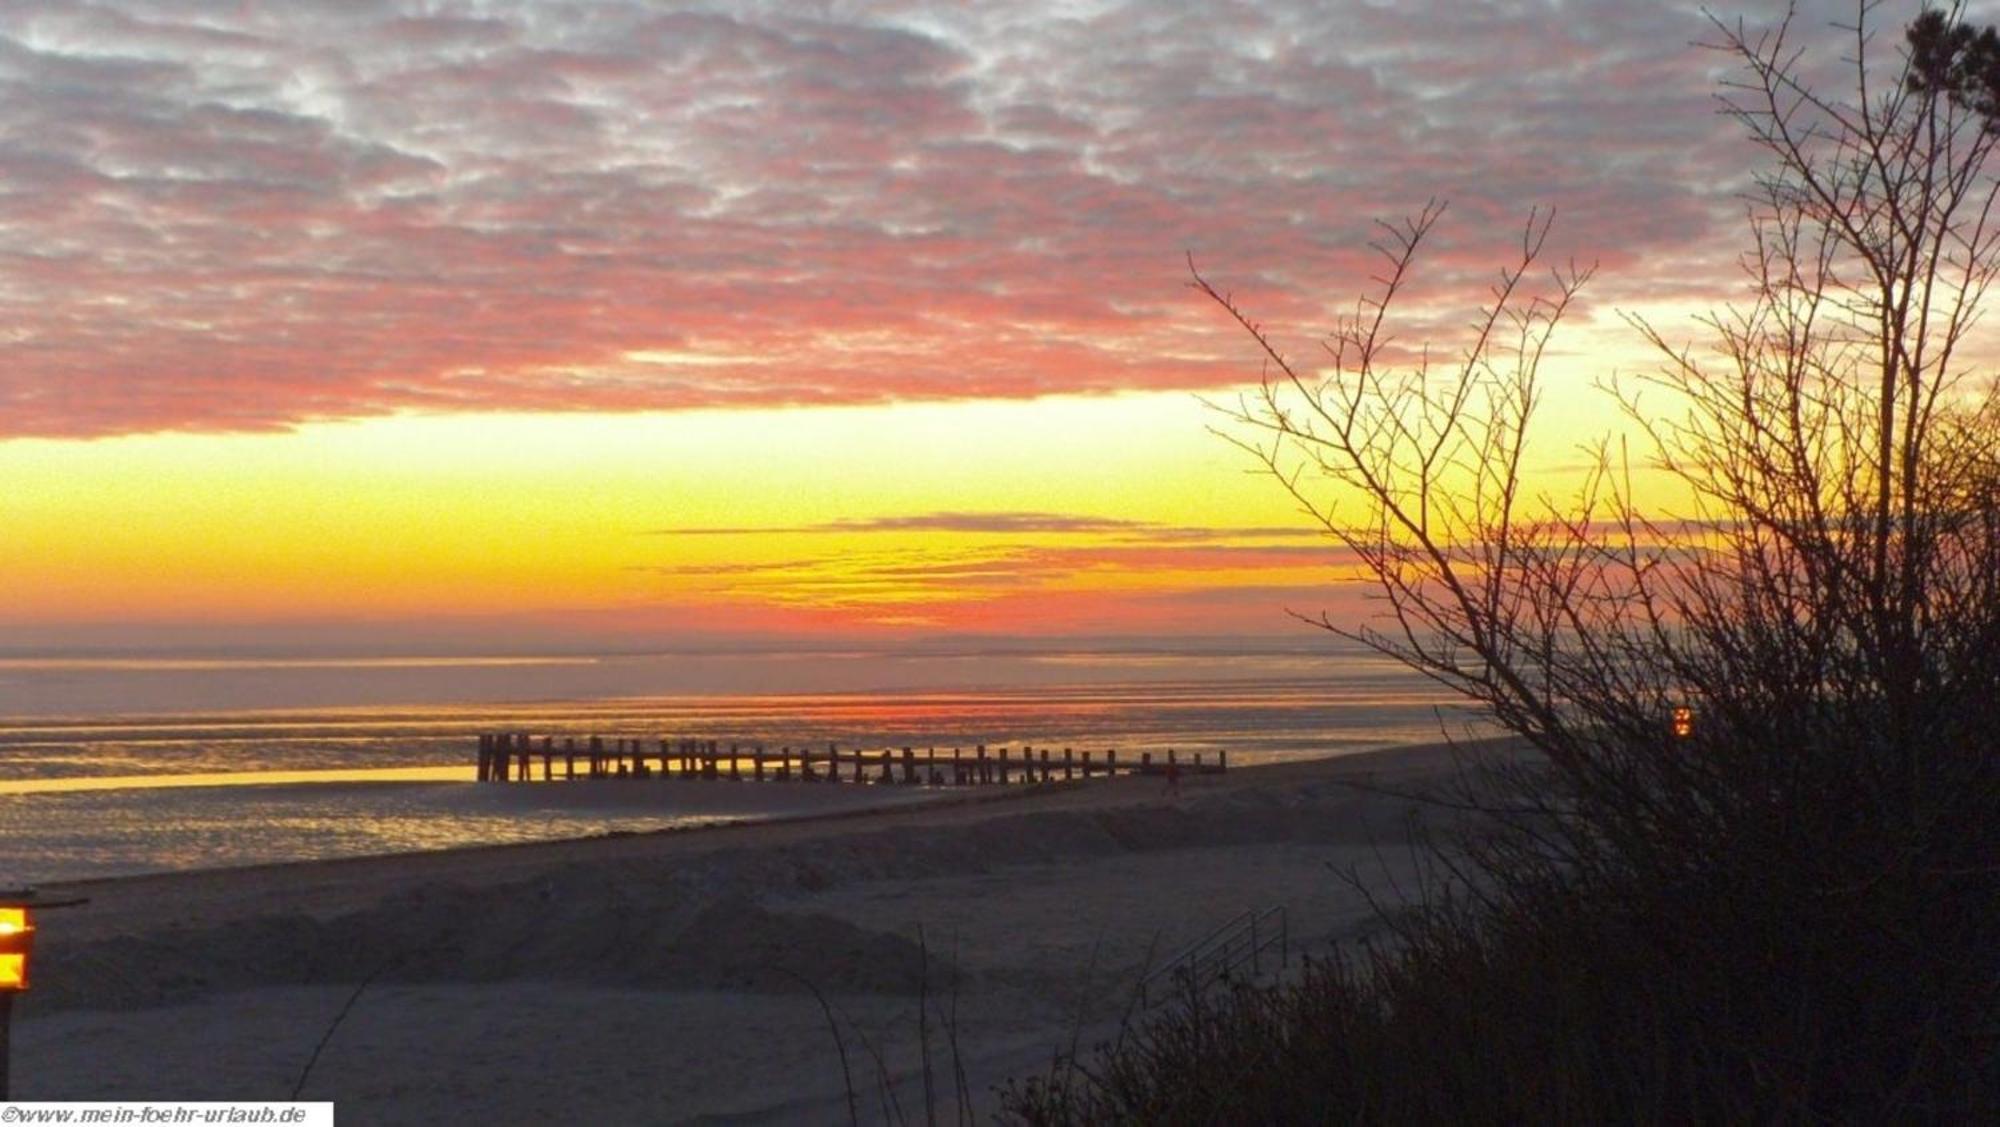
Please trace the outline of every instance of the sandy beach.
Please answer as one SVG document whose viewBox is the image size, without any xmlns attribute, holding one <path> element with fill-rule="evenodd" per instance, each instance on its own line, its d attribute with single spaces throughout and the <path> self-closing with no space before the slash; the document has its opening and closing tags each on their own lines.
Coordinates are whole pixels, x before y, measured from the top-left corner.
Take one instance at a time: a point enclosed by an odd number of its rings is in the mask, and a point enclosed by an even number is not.
<svg viewBox="0 0 2000 1127">
<path fill-rule="evenodd" d="M 33 989 L 15 1009 L 14 1094 L 17 1099 L 287 1099 L 329 1027 L 333 1027 L 300 1097 L 335 1101 L 340 1123 L 765 1123 L 846 1121 L 848 1087 L 827 1012 L 842 1037 L 863 1121 L 926 1118 L 922 1044 L 927 1031 L 937 1114 L 950 1119 L 959 1100 L 955 1072 L 981 1115 L 993 1107 L 992 1085 L 1043 1068 L 1056 1046 L 1109 1037 L 1145 971 L 1244 911 L 1284 906 L 1292 960 L 1365 935 L 1373 916 L 1349 875 L 1390 901 L 1414 889 L 1420 863 L 1409 847 L 1411 820 L 1440 814 L 1389 792 L 1428 788 L 1453 774 L 1462 751 L 1430 745 L 1188 778 L 1175 798 L 1154 778 L 1048 785 L 827 817 L 549 843 L 84 882 L 45 891 L 89 896 L 87 907 L 44 914 Z"/>
</svg>

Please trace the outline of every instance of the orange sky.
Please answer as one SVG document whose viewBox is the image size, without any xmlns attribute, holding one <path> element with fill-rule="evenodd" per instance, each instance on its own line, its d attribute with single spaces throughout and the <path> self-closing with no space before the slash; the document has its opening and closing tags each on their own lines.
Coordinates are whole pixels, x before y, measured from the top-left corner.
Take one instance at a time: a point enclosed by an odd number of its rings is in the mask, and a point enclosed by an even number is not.
<svg viewBox="0 0 2000 1127">
<path fill-rule="evenodd" d="M 1284 611 L 1355 610 L 1343 557 L 1245 455 L 1208 430 L 1227 421 L 1191 394 L 1145 395 L 865 407 L 617 414 L 407 416 L 306 426 L 282 434 L 129 436 L 85 442 L 23 439 L 0 444 L 0 517 L 8 531 L 0 588 L 15 593 L 7 629 L 19 647 L 109 644 L 306 646 L 373 635 L 389 648 L 526 649 L 973 633 L 1042 636 L 1273 634 L 1293 629 Z M 1550 442 L 1550 464 L 1574 454 Z"/>
</svg>

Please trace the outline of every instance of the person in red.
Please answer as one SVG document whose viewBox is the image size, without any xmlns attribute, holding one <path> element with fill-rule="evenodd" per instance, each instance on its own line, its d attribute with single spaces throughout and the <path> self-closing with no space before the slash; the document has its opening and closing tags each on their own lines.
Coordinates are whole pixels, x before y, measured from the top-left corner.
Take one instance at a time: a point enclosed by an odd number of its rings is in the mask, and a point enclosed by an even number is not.
<svg viewBox="0 0 2000 1127">
<path fill-rule="evenodd" d="M 1181 796 L 1180 783 L 1180 768 L 1178 762 L 1170 757 L 1165 768 L 1165 793 L 1169 796 L 1176 798 Z"/>
</svg>

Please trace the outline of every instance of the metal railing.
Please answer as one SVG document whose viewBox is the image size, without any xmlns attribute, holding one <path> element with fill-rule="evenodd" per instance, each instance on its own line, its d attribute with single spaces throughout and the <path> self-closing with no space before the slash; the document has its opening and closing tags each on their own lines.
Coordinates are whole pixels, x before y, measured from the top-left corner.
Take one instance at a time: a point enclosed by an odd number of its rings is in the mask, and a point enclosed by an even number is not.
<svg viewBox="0 0 2000 1127">
<path fill-rule="evenodd" d="M 1197 996 L 1217 982 L 1236 977 L 1247 966 L 1251 982 L 1261 977 L 1267 968 L 1276 973 L 1288 962 L 1289 931 L 1286 909 L 1282 904 L 1259 910 L 1252 910 L 1227 922 L 1149 974 L 1139 985 L 1140 1005 L 1150 1008 L 1177 994 Z"/>
</svg>

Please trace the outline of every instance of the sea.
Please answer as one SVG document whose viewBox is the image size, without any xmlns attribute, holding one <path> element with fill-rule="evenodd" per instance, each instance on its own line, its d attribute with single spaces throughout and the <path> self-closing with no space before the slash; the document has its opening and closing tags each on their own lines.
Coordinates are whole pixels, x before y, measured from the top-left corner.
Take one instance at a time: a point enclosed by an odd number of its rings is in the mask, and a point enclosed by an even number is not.
<svg viewBox="0 0 2000 1127">
<path fill-rule="evenodd" d="M 227 867 L 661 830 L 931 800 L 932 788 L 715 785 L 661 780 L 493 785 L 473 781 L 478 733 L 503 730 L 558 737 L 698 738 L 752 745 L 855 749 L 1021 747 L 1211 756 L 1225 750 L 1232 765 L 1328 756 L 1483 732 L 1477 719 L 1444 689 L 1375 654 L 1353 648 L 929 648 L 462 656 L 0 655 L 0 888 L 176 870 Z"/>
</svg>

